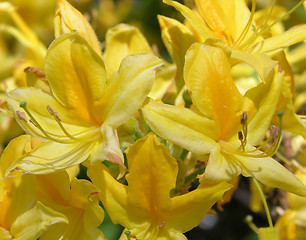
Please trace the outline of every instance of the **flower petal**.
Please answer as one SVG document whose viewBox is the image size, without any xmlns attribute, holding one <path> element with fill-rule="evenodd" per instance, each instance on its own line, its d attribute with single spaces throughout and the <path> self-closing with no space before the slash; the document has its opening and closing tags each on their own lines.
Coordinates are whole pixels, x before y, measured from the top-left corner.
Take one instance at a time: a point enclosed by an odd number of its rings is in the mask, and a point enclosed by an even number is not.
<svg viewBox="0 0 306 240">
<path fill-rule="evenodd" d="M 104 63 L 102 59 L 89 45 L 81 36 L 75 33 L 70 34 L 65 34 L 53 41 L 48 50 L 45 62 L 45 73 L 53 93 L 57 100 L 67 107 L 75 110 L 80 118 L 90 123 L 100 123 L 95 114 L 98 110 L 97 104 L 101 98 L 106 85 L 106 73 Z"/>
<path fill-rule="evenodd" d="M 101 111 L 101 118 L 103 118 L 105 125 L 110 125 L 115 129 L 126 121 L 140 108 L 151 89 L 154 81 L 155 71 L 162 63 L 160 59 L 151 54 L 136 54 L 127 56 L 122 62 L 118 71 L 114 74 L 110 83 L 107 87 L 100 105 Z"/>
<path fill-rule="evenodd" d="M 7 170 L 6 175 L 10 171 L 17 167 L 21 170 L 27 172 L 34 174 L 44 174 L 49 173 L 67 168 L 81 163 L 87 159 L 92 154 L 92 150 L 95 149 L 95 143 L 89 142 L 79 143 L 79 142 L 68 144 L 58 143 L 50 141 L 43 143 L 38 147 L 21 158 L 17 159 Z"/>
<path fill-rule="evenodd" d="M 172 198 L 172 203 L 170 211 L 167 214 L 165 221 L 165 228 L 172 229 L 179 232 L 185 232 L 190 230 L 195 227 L 199 224 L 206 214 L 217 201 L 221 199 L 224 193 L 232 187 L 232 185 L 225 182 L 222 182 L 215 185 L 200 184 L 198 188 L 189 193 Z"/>
<path fill-rule="evenodd" d="M 175 76 L 173 80 L 173 84 L 170 87 L 167 92 L 166 99 L 165 101 L 170 102 L 174 102 L 175 98 L 180 91 L 184 85 L 183 72 L 185 57 L 186 52 L 192 43 L 196 42 L 196 39 L 190 30 L 184 25 L 176 20 L 159 15 L 158 20 L 160 25 L 162 37 L 163 42 L 177 67 Z"/>
<path fill-rule="evenodd" d="M 175 8 L 180 12 L 198 33 L 199 40 L 200 42 L 204 42 L 208 37 L 213 37 L 214 35 L 213 33 L 208 27 L 202 18 L 187 7 L 175 1 L 167 0 L 163 0 L 163 2 L 174 7 Z"/>
<path fill-rule="evenodd" d="M 57 7 L 55 15 L 54 23 L 55 27 L 55 35 L 57 38 L 61 35 L 67 33 L 71 33 L 77 31 L 82 37 L 86 39 L 92 48 L 101 56 L 100 44 L 94 31 L 91 26 L 79 11 L 72 6 L 68 1 L 64 0 L 57 0 Z"/>
<path fill-rule="evenodd" d="M 214 148 L 212 149 L 211 150 L 207 166 L 204 173 L 200 178 L 200 182 L 208 184 L 213 184 L 218 183 L 224 181 L 228 181 L 233 180 L 233 179 L 241 174 L 241 168 L 237 163 L 229 154 L 225 154 L 221 152 L 221 149 L 219 145 L 215 144 Z"/>
<path fill-rule="evenodd" d="M 243 110 L 247 112 L 249 124 L 248 125 L 248 138 L 247 140 L 249 144 L 255 145 L 261 142 L 265 135 L 267 130 L 271 123 L 272 118 L 275 112 L 278 101 L 281 91 L 282 86 L 284 83 L 283 77 L 283 73 L 280 73 L 275 70 L 274 76 L 273 76 L 268 79 L 266 84 L 262 83 L 247 92 L 244 97 L 244 103 Z"/>
<path fill-rule="evenodd" d="M 34 207 L 18 217 L 11 227 L 11 232 L 14 237 L 14 239 L 19 240 L 31 240 L 39 238 L 50 226 L 59 223 L 67 223 L 67 218 L 63 215 L 55 211 L 39 202 L 38 201 Z"/>
<path fill-rule="evenodd" d="M 106 34 L 105 38 L 106 50 L 105 48 L 104 58 L 106 62 L 112 69 L 112 70 L 117 71 L 119 67 L 122 60 L 128 55 L 138 53 L 152 53 L 151 47 L 143 35 L 136 27 L 126 24 L 119 24 L 114 27 L 109 29 Z"/>
<path fill-rule="evenodd" d="M 164 211 L 168 210 L 171 203 L 169 194 L 171 189 L 175 188 L 176 182 L 176 178 L 178 171 L 178 166 L 176 161 L 168 152 L 164 145 L 159 142 L 154 134 L 150 133 L 144 138 L 138 140 L 126 150 L 127 160 L 128 158 L 129 173 L 126 177 L 129 187 L 128 198 L 127 200 L 129 204 L 135 207 L 138 211 L 148 215 L 151 218 L 158 217 Z"/>
<path fill-rule="evenodd" d="M 270 187 L 279 188 L 292 193 L 305 197 L 306 195 L 306 188 L 302 182 L 294 175 L 292 173 L 271 157 L 258 158 L 246 157 L 235 155 L 235 158 L 240 162 L 242 169 L 242 174 L 248 177 L 252 176 L 265 185 Z"/>
<path fill-rule="evenodd" d="M 177 107 L 170 105 L 163 104 L 150 100 L 143 108 L 143 114 L 151 129 L 160 136 L 179 146 L 197 154 L 204 154 L 210 152 L 211 147 L 215 145 L 215 141 L 213 140 L 216 136 L 215 125 L 213 121 L 206 118 L 199 113 L 194 112 L 189 109 Z"/>
<path fill-rule="evenodd" d="M 266 82 L 266 80 L 273 69 L 276 66 L 277 62 L 273 60 L 269 57 L 266 55 L 262 53 L 249 53 L 237 50 L 232 50 L 231 58 L 239 61 L 240 62 L 246 63 L 255 69 L 262 81 L 262 82 Z"/>
<path fill-rule="evenodd" d="M 220 134 L 217 138 L 224 139 L 230 137 L 234 133 L 235 133 L 240 124 L 240 120 L 242 103 L 242 97 L 231 76 L 231 68 L 226 55 L 222 49 L 202 44 L 196 43 L 191 46 L 186 55 L 186 60 L 184 74 L 186 85 L 189 91 L 194 104 L 206 117 L 215 121 L 219 130 Z"/>
<path fill-rule="evenodd" d="M 127 201 L 128 187 L 116 181 L 111 175 L 108 171 L 107 167 L 100 163 L 93 166 L 89 166 L 87 172 L 88 175 L 92 181 L 94 185 L 100 189 L 99 196 L 107 212 L 108 212 L 113 223 L 117 224 L 119 223 L 124 226 L 128 228 L 132 228 L 134 224 L 131 220 L 132 215 L 129 214 L 129 210 Z"/>
<path fill-rule="evenodd" d="M 253 50 L 255 52 L 259 50 L 261 52 L 268 54 L 269 56 L 273 56 L 279 52 L 297 43 L 304 41 L 306 38 L 306 24 L 305 24 L 298 26 L 294 27 L 283 33 L 269 38 L 265 39 L 262 44 L 259 44 L 258 47 Z"/>
<path fill-rule="evenodd" d="M 250 16 L 250 12 L 247 6 L 243 0 L 234 1 L 218 0 L 203 0 L 205 1 L 196 0 L 195 2 L 197 7 L 208 26 L 215 32 L 218 33 L 218 37 L 224 40 L 230 45 L 236 40 L 243 31 L 248 21 Z M 249 34 L 245 35 L 248 39 Z"/>
<path fill-rule="evenodd" d="M 40 131 L 35 125 L 28 121 L 31 117 L 25 112 L 25 119 L 20 118 L 17 111 L 22 112 L 25 110 L 20 107 L 20 103 L 25 102 L 27 108 L 36 120 L 41 127 L 51 136 L 56 139 L 61 140 L 70 140 L 60 127 L 53 116 L 52 117 L 50 113 L 47 108 L 48 105 L 51 106 L 54 111 L 58 113 L 62 124 L 65 128 L 71 135 L 85 133 L 90 129 L 88 123 L 83 121 L 83 119 L 76 117 L 76 111 L 65 107 L 61 104 L 51 95 L 39 89 L 31 88 L 19 88 L 8 93 L 8 94 L 6 99 L 11 110 L 14 114 L 17 121 L 27 133 L 29 133 L 34 136 L 43 141 L 49 138 Z"/>
</svg>

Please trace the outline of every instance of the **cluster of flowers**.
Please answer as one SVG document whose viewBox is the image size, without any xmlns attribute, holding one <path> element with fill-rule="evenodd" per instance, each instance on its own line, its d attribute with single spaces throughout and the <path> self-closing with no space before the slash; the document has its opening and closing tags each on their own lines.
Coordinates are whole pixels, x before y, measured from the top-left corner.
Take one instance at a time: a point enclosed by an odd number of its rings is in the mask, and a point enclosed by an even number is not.
<svg viewBox="0 0 306 240">
<path fill-rule="evenodd" d="M 27 53 L 16 68 L 17 74 L 9 81 L 4 82 L 5 92 L 1 97 L 2 118 L 10 119 L 2 130 L 1 145 L 15 127 L 12 118 L 23 128 L 24 133 L 10 141 L 2 152 L 0 162 L 0 239 L 45 240 L 106 239 L 98 227 L 103 223 L 104 213 L 101 203 L 114 223 L 121 224 L 124 228 L 120 240 L 140 239 L 187 239 L 183 233 L 197 226 L 216 202 L 220 207 L 231 199 L 240 175 L 251 178 L 261 194 L 260 184 L 272 188 L 279 188 L 288 192 L 292 208 L 279 219 L 278 228 L 274 228 L 266 207 L 270 227 L 255 229 L 261 239 L 305 239 L 306 186 L 301 182 L 306 182 L 303 166 L 306 162 L 305 152 L 301 152 L 299 161 L 290 162 L 279 152 L 283 133 L 297 136 L 301 145 L 306 137 L 305 116 L 296 114 L 296 109 L 305 106 L 305 93 L 296 107 L 293 101 L 295 80 L 305 83 L 305 69 L 298 67 L 305 58 L 305 43 L 295 51 L 302 54 L 296 58 L 291 57 L 288 47 L 306 40 L 306 23 L 284 31 L 282 21 L 305 1 L 302 1 L 288 12 L 283 13 L 272 0 L 262 11 L 256 11 L 256 0 L 248 8 L 244 0 L 195 0 L 194 10 L 176 1 L 164 0 L 164 3 L 173 7 L 185 17 L 185 24 L 164 16 L 158 16 L 162 39 L 174 63 L 164 61 L 135 26 L 120 23 L 106 32 L 103 52 L 94 30 L 84 16 L 65 0 L 58 0 L 54 20 L 55 39 L 47 49 L 28 26 L 9 2 L 0 2 L 0 12 L 7 15 L 15 27 L 6 22 L 2 24 L 0 30 L 14 36 L 27 48 Z M 87 169 L 88 180 L 76 178 L 80 164 Z M 292 167 L 290 171 L 272 157 L 276 156 Z M 291 68 L 294 63 L 296 67 L 295 74 Z"/>
</svg>

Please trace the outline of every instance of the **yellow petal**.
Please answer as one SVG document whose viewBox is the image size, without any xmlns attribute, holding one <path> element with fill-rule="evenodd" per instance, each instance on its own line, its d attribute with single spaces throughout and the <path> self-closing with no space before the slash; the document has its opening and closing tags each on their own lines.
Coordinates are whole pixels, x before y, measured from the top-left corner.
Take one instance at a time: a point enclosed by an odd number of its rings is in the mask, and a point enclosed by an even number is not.
<svg viewBox="0 0 306 240">
<path fill-rule="evenodd" d="M 190 30 L 185 26 L 181 23 L 176 20 L 159 15 L 158 19 L 161 29 L 162 39 L 177 68 L 175 78 L 173 79 L 173 83 L 168 90 L 167 95 L 171 94 L 171 96 L 167 96 L 165 101 L 172 102 L 176 99 L 174 99 L 180 91 L 184 85 L 183 75 L 183 71 L 185 59 L 186 52 L 192 43 L 196 42 L 196 39 Z"/>
<path fill-rule="evenodd" d="M 154 214 L 157 214 L 168 209 L 171 203 L 169 194 L 171 189 L 175 188 L 177 172 L 178 172 L 178 167 L 175 159 L 169 154 L 164 145 L 159 142 L 154 134 L 150 133 L 144 138 L 140 139 L 130 146 L 126 152 L 128 161 L 129 173 L 126 177 L 129 187 L 128 200 L 128 204 L 137 207 L 141 211 L 154 218 Z"/>
<path fill-rule="evenodd" d="M 168 140 L 171 142 L 176 144 L 181 147 L 198 154 L 204 154 L 210 152 L 211 147 L 215 145 L 215 141 L 213 140 L 216 136 L 215 125 L 213 121 L 206 118 L 199 113 L 194 112 L 189 109 L 171 106 L 171 105 L 162 104 L 151 100 L 142 108 L 145 119 L 153 131 L 163 138 Z"/>
<path fill-rule="evenodd" d="M 160 59 L 151 54 L 136 54 L 127 56 L 122 62 L 118 71 L 114 74 L 110 83 L 107 87 L 100 105 L 101 111 L 101 118 L 103 118 L 105 125 L 110 125 L 115 128 L 119 126 L 129 119 L 141 106 L 152 87 L 155 76 L 155 72 L 162 63 Z"/>
<path fill-rule="evenodd" d="M 66 217 L 39 202 L 38 201 L 34 207 L 18 217 L 11 227 L 11 232 L 14 237 L 14 239 L 19 240 L 31 240 L 39 238 L 50 226 L 59 223 L 67 223 Z"/>
<path fill-rule="evenodd" d="M 305 24 L 298 26 L 294 27 L 283 33 L 266 39 L 258 47 L 253 50 L 254 52 L 259 50 L 259 51 L 267 54 L 270 56 L 272 56 L 285 49 L 297 43 L 304 41 L 306 38 L 306 24 Z"/>
<path fill-rule="evenodd" d="M 271 59 L 271 58 L 264 54 L 260 53 L 249 53 L 237 50 L 233 50 L 231 56 L 231 58 L 239 61 L 240 62 L 246 63 L 252 67 L 256 71 L 263 82 L 266 82 L 266 80 L 273 69 L 276 66 L 277 62 Z"/>
<path fill-rule="evenodd" d="M 57 0 L 57 7 L 54 21 L 55 25 L 55 35 L 57 38 L 61 35 L 67 33 L 71 33 L 77 31 L 82 37 L 86 39 L 90 46 L 101 56 L 100 44 L 94 31 L 91 26 L 79 11 L 72 6 L 68 1 L 64 0 Z"/>
<path fill-rule="evenodd" d="M 29 209 L 35 201 L 35 177 L 27 174 L 25 175 L 17 171 L 13 171 L 6 179 L 1 180 L 4 187 L 5 194 L 2 202 L 1 203 L 1 208 L 2 206 L 0 220 L 1 224 L 4 228 L 8 229 L 18 217 L 24 213 L 29 210 Z"/>
<path fill-rule="evenodd" d="M 119 67 L 121 62 L 126 56 L 130 54 L 141 53 L 152 53 L 151 47 L 143 35 L 136 27 L 126 24 L 119 24 L 114 27 L 109 29 L 106 34 L 105 38 L 106 50 L 105 48 L 104 58 L 107 64 L 115 71 L 117 71 Z"/>
<path fill-rule="evenodd" d="M 165 227 L 175 230 L 179 232 L 185 232 L 190 230 L 195 227 L 199 224 L 206 214 L 217 201 L 221 199 L 225 191 L 229 190 L 233 186 L 225 182 L 222 182 L 215 185 L 210 185 L 200 184 L 198 188 L 195 190 L 186 194 L 172 198 L 172 205 L 170 210 L 166 218 L 165 223 L 166 221 Z"/>
<path fill-rule="evenodd" d="M 230 65 L 226 56 L 222 49 L 202 44 L 196 43 L 191 46 L 186 55 L 186 60 L 184 74 L 186 85 L 189 91 L 194 104 L 206 117 L 215 121 L 217 126 L 216 130 L 219 131 L 219 135 L 217 139 L 225 139 L 232 136 L 236 131 L 237 127 L 239 127 L 240 121 L 242 102 L 242 97 L 231 76 Z"/>
<path fill-rule="evenodd" d="M 101 98 L 106 85 L 106 75 L 104 63 L 102 59 L 81 36 L 75 33 L 71 34 L 65 34 L 53 41 L 48 50 L 45 62 L 45 73 L 53 93 L 57 100 L 67 107 L 74 109 L 78 113 L 79 117 L 91 123 L 96 123 L 100 121 L 96 118 L 97 104 Z"/>
<path fill-rule="evenodd" d="M 178 10 L 186 19 L 198 33 L 198 35 L 200 38 L 200 42 L 204 42 L 208 37 L 213 37 L 214 35 L 213 33 L 208 27 L 204 21 L 199 15 L 195 14 L 192 10 L 181 4 L 175 1 L 167 0 L 163 0 L 163 2 L 167 4 L 172 6 Z"/>
<path fill-rule="evenodd" d="M 196 0 L 195 2 L 197 7 L 205 21 L 212 30 L 217 33 L 219 38 L 223 39 L 225 41 L 230 45 L 238 38 L 247 24 L 250 15 L 250 11 L 243 0 L 234 1 L 218 0 L 203 0 L 205 1 Z"/>
<path fill-rule="evenodd" d="M 277 227 L 280 235 L 280 239 L 284 239 L 291 240 L 295 239 L 296 235 L 296 226 L 295 222 L 296 216 L 296 211 L 293 211 L 289 209 L 283 215 L 279 217 L 275 225 L 276 229 Z"/>
<path fill-rule="evenodd" d="M 127 199 L 128 187 L 118 182 L 113 178 L 104 165 L 100 163 L 94 166 L 89 166 L 87 172 L 88 175 L 92 181 L 94 185 L 100 189 L 99 196 L 103 204 L 110 216 L 113 223 L 117 224 L 119 223 L 129 228 L 130 228 L 134 225 L 130 218 L 133 217 L 129 213 Z"/>
<path fill-rule="evenodd" d="M 6 175 L 13 169 L 17 167 L 21 170 L 27 172 L 34 174 L 44 174 L 49 173 L 60 170 L 79 164 L 87 159 L 91 154 L 93 149 L 95 149 L 95 144 L 91 142 L 65 144 L 49 141 L 42 144 L 38 147 L 21 158 L 17 159 L 7 170 Z"/>
<path fill-rule="evenodd" d="M 27 133 L 29 133 L 34 136 L 43 141 L 49 138 L 44 135 L 35 125 L 29 122 L 30 116 L 19 106 L 21 102 L 26 102 L 26 106 L 41 127 L 54 138 L 61 140 L 68 140 L 68 138 L 55 120 L 55 119 L 49 112 L 47 108 L 48 105 L 51 106 L 54 111 L 58 113 L 58 114 L 61 119 L 61 123 L 70 134 L 73 135 L 77 133 L 84 133 L 88 130 L 90 130 L 89 122 L 84 122 L 84 120 L 77 117 L 78 115 L 75 110 L 71 109 L 65 107 L 59 102 L 51 95 L 38 89 L 32 88 L 18 88 L 8 94 L 6 99 L 11 110 L 14 114 L 17 121 Z M 25 113 L 25 119 L 19 118 L 17 111 Z"/>
<path fill-rule="evenodd" d="M 274 76 L 270 76 L 266 84 L 262 83 L 247 92 L 244 97 L 244 103 L 243 110 L 247 112 L 249 124 L 248 125 L 248 143 L 255 145 L 261 142 L 264 137 L 267 130 L 270 125 L 273 116 L 275 112 L 276 107 L 280 94 L 283 83 L 283 73 L 280 73 L 275 70 Z"/>
<path fill-rule="evenodd" d="M 21 157 L 27 152 L 30 150 L 31 146 L 31 137 L 28 135 L 22 135 L 10 141 L 8 145 L 4 150 L 1 156 L 0 163 L 0 178 L 4 177 L 6 171 L 13 162 L 17 159 Z"/>
<path fill-rule="evenodd" d="M 222 181 L 229 181 L 235 178 L 241 174 L 241 168 L 237 163 L 232 157 L 231 155 L 227 154 L 221 152 L 221 147 L 217 144 L 216 143 L 213 149 L 212 147 L 210 154 L 207 166 L 204 173 L 201 177 L 200 181 L 203 183 L 212 184 L 218 183 Z"/>
<path fill-rule="evenodd" d="M 271 157 L 258 158 L 246 157 L 235 155 L 234 157 L 241 163 L 242 169 L 242 174 L 248 177 L 252 176 L 265 185 L 269 187 L 278 188 L 282 189 L 289 192 L 305 197 L 306 195 L 306 188 L 302 182 L 294 175 L 292 173 Z"/>
</svg>

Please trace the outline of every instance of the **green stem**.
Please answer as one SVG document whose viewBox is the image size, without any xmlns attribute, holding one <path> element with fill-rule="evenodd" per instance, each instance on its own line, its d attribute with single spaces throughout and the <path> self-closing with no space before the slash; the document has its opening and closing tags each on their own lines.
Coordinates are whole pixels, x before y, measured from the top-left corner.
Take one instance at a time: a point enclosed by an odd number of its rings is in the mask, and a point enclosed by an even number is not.
<svg viewBox="0 0 306 240">
<path fill-rule="evenodd" d="M 271 217 L 267 203 L 263 192 L 258 182 L 255 178 L 251 178 L 253 181 L 257 189 L 260 194 L 261 199 L 266 213 L 269 225 L 269 227 L 273 228 L 273 225 Z"/>
</svg>

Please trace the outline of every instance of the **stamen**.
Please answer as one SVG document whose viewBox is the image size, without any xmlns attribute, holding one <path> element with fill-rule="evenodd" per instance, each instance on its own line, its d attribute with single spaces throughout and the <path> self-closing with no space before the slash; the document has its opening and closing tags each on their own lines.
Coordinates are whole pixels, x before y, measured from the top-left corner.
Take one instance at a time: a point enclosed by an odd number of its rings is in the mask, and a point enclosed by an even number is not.
<svg viewBox="0 0 306 240">
<path fill-rule="evenodd" d="M 281 140 L 282 132 L 282 117 L 284 113 L 284 112 L 281 111 L 277 113 L 277 114 L 279 118 L 279 127 L 272 126 L 270 131 L 270 135 L 261 145 L 257 147 L 253 150 L 245 152 L 241 152 L 240 155 L 256 158 L 269 157 L 273 156 L 276 152 L 279 146 Z M 260 150 L 265 147 L 268 142 L 273 138 L 275 139 L 271 146 L 266 150 L 265 150 L 259 154 L 252 154 L 254 153 L 258 150 Z"/>
<path fill-rule="evenodd" d="M 53 116 L 55 112 L 54 111 L 50 105 L 47 105 L 47 109 L 49 112 L 51 116 Z"/>
<path fill-rule="evenodd" d="M 265 33 L 269 30 L 275 25 L 283 20 L 293 12 L 300 6 L 304 3 L 305 0 L 301 0 L 301 1 L 285 14 L 281 17 L 273 22 L 273 23 L 266 27 L 262 29 L 256 30 L 242 46 L 239 46 L 240 49 L 244 49 L 251 45 L 257 38 Z M 268 16 L 269 18 L 269 15 Z"/>
<path fill-rule="evenodd" d="M 248 120 L 247 115 L 247 114 L 244 110 L 243 112 L 240 119 L 241 124 L 243 125 L 247 123 L 247 118 Z"/>
<path fill-rule="evenodd" d="M 16 111 L 17 117 L 21 120 L 25 120 L 23 121 L 27 122 L 27 120 L 26 116 L 24 112 L 20 112 L 19 110 Z"/>
<path fill-rule="evenodd" d="M 166 222 L 164 222 L 159 226 L 159 230 L 160 229 L 165 226 Z"/>
<path fill-rule="evenodd" d="M 29 119 L 29 123 L 30 121 L 36 128 L 37 126 L 33 120 L 31 119 Z"/>
<path fill-rule="evenodd" d="M 252 22 L 254 17 L 256 6 L 256 0 L 252 0 L 252 7 L 250 16 L 248 21 L 244 29 L 236 41 L 233 47 L 234 48 L 238 47 L 241 42 L 244 38 L 249 30 L 251 25 L 252 25 Z"/>
</svg>

